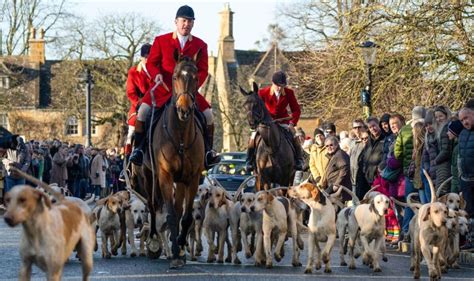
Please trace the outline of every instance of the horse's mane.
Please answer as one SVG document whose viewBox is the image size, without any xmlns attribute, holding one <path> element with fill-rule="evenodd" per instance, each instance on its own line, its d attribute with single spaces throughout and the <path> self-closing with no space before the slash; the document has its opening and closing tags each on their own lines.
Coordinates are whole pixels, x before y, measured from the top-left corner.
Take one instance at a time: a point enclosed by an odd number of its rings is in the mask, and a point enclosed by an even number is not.
<svg viewBox="0 0 474 281">
<path fill-rule="evenodd" d="M 272 120 L 273 120 L 270 114 L 263 101 L 258 94 L 254 92 L 248 96 L 254 100 L 251 102 L 256 102 L 264 114 L 263 119 L 262 121 L 268 124 L 271 124 Z"/>
</svg>

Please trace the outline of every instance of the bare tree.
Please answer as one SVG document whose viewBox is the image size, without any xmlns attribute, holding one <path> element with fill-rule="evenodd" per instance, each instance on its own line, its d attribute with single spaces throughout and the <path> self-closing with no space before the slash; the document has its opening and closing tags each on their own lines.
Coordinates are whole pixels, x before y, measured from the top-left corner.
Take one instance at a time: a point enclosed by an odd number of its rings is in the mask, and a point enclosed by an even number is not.
<svg viewBox="0 0 474 281">
<path fill-rule="evenodd" d="M 373 82 L 372 99 L 375 114 L 397 111 L 407 113 L 414 104 L 432 105 L 437 104 L 446 104 L 456 109 L 473 93 L 474 77 L 473 45 L 474 31 L 474 4 L 468 0 L 451 1 L 431 0 L 418 2 L 401 0 L 395 1 L 321 1 L 313 0 L 285 6 L 281 11 L 286 32 L 294 48 L 300 48 L 305 51 L 293 54 L 292 60 L 296 66 L 297 72 L 293 74 L 300 93 L 299 99 L 305 106 L 306 112 L 328 119 L 347 119 L 360 116 L 363 112 L 353 110 L 360 107 L 360 91 L 365 85 L 366 76 L 365 65 L 358 47 L 361 41 L 370 40 L 375 41 L 379 46 L 377 60 L 373 70 Z"/>
<path fill-rule="evenodd" d="M 47 35 L 55 28 L 58 27 L 62 20 L 68 18 L 70 14 L 67 11 L 67 4 L 66 0 L 53 0 L 49 1 L 41 0 L 11 0 L 2 2 L 2 11 L 0 15 L 1 22 L 1 26 L 7 29 L 3 35 L 2 42 L 5 42 L 6 50 L 6 55 L 25 55 L 28 51 L 28 40 L 30 36 L 30 30 L 32 26 L 39 27 L 43 27 Z M 45 38 L 49 41 L 55 40 L 51 35 Z"/>
</svg>

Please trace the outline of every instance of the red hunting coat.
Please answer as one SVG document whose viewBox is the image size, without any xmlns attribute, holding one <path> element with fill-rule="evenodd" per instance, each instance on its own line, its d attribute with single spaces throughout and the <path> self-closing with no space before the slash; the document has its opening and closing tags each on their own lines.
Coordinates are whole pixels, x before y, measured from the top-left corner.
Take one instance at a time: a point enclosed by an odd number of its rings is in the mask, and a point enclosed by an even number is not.
<svg viewBox="0 0 474 281">
<path fill-rule="evenodd" d="M 204 41 L 197 37 L 190 35 L 182 50 L 176 32 L 173 32 L 162 35 L 156 37 L 150 51 L 146 66 L 153 80 L 154 80 L 157 74 L 162 74 L 164 83 L 165 83 L 171 92 L 172 86 L 172 76 L 176 63 L 174 57 L 174 52 L 176 48 L 182 56 L 187 56 L 193 59 L 199 50 L 200 52 L 199 60 L 197 61 L 198 75 L 198 87 L 201 87 L 208 75 L 208 60 L 207 45 Z M 165 87 L 160 86 L 155 90 L 154 95 L 157 107 L 163 106 L 171 97 L 173 93 L 166 91 Z M 198 93 L 196 95 L 196 102 L 200 112 L 210 107 L 210 106 L 203 96 Z M 152 104 L 150 92 L 149 90 L 143 99 L 142 103 Z"/>
<path fill-rule="evenodd" d="M 131 106 L 128 115 L 128 125 L 134 126 L 136 121 L 137 113 L 137 106 L 140 104 L 143 97 L 150 87 L 152 81 L 148 77 L 144 68 L 140 72 L 137 70 L 137 66 L 132 66 L 129 71 L 128 74 L 126 86 L 126 90 L 127 96 L 131 104 Z"/>
<path fill-rule="evenodd" d="M 260 89 L 258 94 L 262 100 L 263 100 L 273 119 L 277 119 L 284 118 L 290 116 L 288 112 L 288 106 L 290 107 L 292 119 L 284 121 L 278 122 L 280 123 L 297 125 L 297 123 L 299 120 L 301 113 L 300 107 L 295 96 L 294 91 L 288 88 L 284 88 L 278 100 L 271 85 L 267 87 Z"/>
</svg>

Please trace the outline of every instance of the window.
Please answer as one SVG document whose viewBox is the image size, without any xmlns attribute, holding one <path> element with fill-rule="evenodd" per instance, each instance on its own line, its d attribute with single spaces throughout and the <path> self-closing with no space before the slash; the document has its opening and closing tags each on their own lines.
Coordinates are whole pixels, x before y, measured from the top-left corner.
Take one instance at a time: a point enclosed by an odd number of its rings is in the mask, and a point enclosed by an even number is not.
<svg viewBox="0 0 474 281">
<path fill-rule="evenodd" d="M 97 117 L 92 117 L 91 120 L 91 134 L 93 135 L 97 135 L 97 128 L 99 125 L 98 126 L 98 121 L 99 121 Z"/>
<path fill-rule="evenodd" d="M 76 117 L 75 116 L 71 116 L 70 118 L 69 116 L 66 126 L 66 134 L 69 135 L 77 135 L 79 131 L 78 129 L 79 127 L 78 121 Z"/>
<path fill-rule="evenodd" d="M 0 126 L 6 129 L 8 129 L 8 115 L 5 113 L 0 113 Z"/>
</svg>

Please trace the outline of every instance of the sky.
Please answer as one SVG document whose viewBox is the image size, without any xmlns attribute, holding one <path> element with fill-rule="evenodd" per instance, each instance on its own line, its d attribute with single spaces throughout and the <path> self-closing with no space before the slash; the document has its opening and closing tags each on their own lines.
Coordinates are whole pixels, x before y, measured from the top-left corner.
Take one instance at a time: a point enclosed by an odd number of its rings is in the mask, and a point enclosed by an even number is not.
<svg viewBox="0 0 474 281">
<path fill-rule="evenodd" d="M 228 1 L 210 0 L 204 1 L 200 0 L 176 1 L 152 0 L 125 1 L 123 0 L 115 1 L 111 0 L 75 0 L 73 6 L 74 12 L 84 16 L 88 19 L 116 13 L 136 12 L 150 19 L 155 19 L 162 28 L 162 33 L 173 32 L 175 28 L 174 21 L 177 9 L 183 5 L 190 5 L 194 10 L 196 19 L 192 33 L 207 42 L 209 51 L 216 54 L 217 50 L 217 42 L 219 35 L 219 27 L 220 17 L 218 13 L 223 10 L 225 3 L 229 3 L 231 9 L 234 13 L 234 32 L 235 48 L 246 50 L 256 48 L 255 42 L 264 38 L 269 38 L 268 25 L 277 22 L 277 5 L 287 2 L 289 0 L 240 0 Z"/>
</svg>

